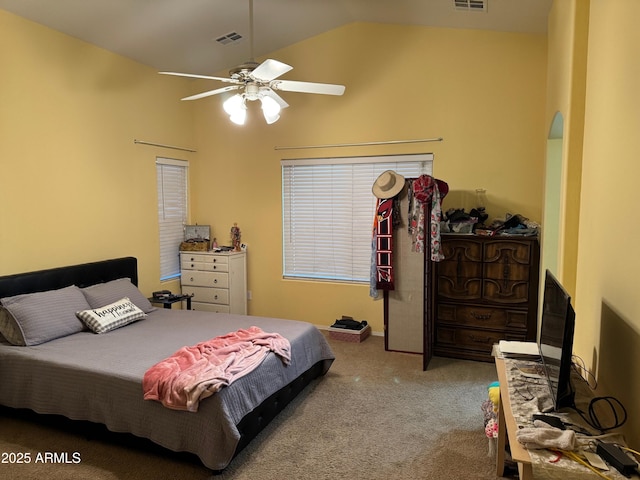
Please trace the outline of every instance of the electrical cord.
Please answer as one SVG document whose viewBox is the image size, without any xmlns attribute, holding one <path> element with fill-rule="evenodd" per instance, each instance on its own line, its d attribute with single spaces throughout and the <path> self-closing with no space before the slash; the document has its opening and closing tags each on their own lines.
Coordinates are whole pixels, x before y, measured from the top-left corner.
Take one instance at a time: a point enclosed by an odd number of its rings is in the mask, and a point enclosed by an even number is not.
<svg viewBox="0 0 640 480">
<path fill-rule="evenodd" d="M 627 421 L 627 412 L 624 406 L 619 400 L 614 397 L 608 396 L 596 397 L 591 400 L 588 407 L 588 418 L 577 406 L 573 405 L 572 407 L 588 425 L 602 433 L 621 427 Z M 596 406 L 599 402 L 603 402 L 609 407 L 614 419 L 613 425 L 607 426 L 603 425 L 598 417 L 596 410 Z"/>
<path fill-rule="evenodd" d="M 585 363 L 583 359 L 579 356 L 574 354 L 572 357 L 572 366 L 573 368 L 588 386 L 592 390 L 596 390 L 598 385 L 597 379 L 593 373 L 587 368 Z"/>
<path fill-rule="evenodd" d="M 627 412 L 623 404 L 617 398 L 610 396 L 603 396 L 599 397 L 594 397 L 590 402 L 588 408 L 588 417 L 574 404 L 570 407 L 577 412 L 588 425 L 602 433 L 621 427 L 627 421 Z M 598 384 L 594 374 L 587 368 L 583 359 L 576 355 L 572 355 L 572 368 L 576 371 L 591 390 L 595 390 Z M 604 426 L 601 422 L 596 411 L 601 402 L 605 402 L 612 414 L 614 421 L 612 425 L 608 426 Z M 572 395 L 574 389 L 571 387 Z"/>
</svg>

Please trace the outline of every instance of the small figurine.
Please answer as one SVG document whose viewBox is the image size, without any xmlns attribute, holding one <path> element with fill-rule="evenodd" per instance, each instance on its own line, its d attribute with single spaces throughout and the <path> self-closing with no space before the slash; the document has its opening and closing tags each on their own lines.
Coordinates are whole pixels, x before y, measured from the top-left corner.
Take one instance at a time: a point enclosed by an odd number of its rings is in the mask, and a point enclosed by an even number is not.
<svg viewBox="0 0 640 480">
<path fill-rule="evenodd" d="M 218 247 L 217 238 L 213 237 L 215 238 L 213 238 L 212 249 L 217 249 Z"/>
<path fill-rule="evenodd" d="M 241 249 L 241 232 L 239 228 L 235 222 L 233 226 L 231 229 L 231 238 L 232 244 L 234 251 L 240 251 Z"/>
</svg>

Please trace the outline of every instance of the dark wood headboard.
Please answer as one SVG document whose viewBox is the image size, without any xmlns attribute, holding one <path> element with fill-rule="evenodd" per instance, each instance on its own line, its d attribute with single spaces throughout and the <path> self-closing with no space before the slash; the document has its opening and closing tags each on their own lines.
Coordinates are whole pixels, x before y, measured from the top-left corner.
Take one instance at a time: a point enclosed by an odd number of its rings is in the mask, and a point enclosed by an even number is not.
<svg viewBox="0 0 640 480">
<path fill-rule="evenodd" d="M 72 285 L 82 287 L 126 277 L 130 278 L 134 285 L 138 286 L 137 260 L 134 256 L 120 258 L 43 270 L 17 274 L 0 277 L 0 298 L 27 293 L 39 292 L 63 288 Z"/>
</svg>

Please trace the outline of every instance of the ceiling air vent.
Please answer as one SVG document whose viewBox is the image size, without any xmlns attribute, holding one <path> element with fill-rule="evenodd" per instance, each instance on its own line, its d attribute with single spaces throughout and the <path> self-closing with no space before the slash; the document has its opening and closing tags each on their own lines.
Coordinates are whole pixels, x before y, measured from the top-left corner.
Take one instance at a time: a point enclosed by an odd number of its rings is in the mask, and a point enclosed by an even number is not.
<svg viewBox="0 0 640 480">
<path fill-rule="evenodd" d="M 474 11 L 487 12 L 487 0 L 454 0 L 454 5 L 457 10 Z"/>
<path fill-rule="evenodd" d="M 233 43 L 237 43 L 243 39 L 242 35 L 239 34 L 235 32 L 232 32 L 227 34 L 220 37 L 216 38 L 216 42 L 217 42 L 223 45 L 227 45 Z"/>
</svg>

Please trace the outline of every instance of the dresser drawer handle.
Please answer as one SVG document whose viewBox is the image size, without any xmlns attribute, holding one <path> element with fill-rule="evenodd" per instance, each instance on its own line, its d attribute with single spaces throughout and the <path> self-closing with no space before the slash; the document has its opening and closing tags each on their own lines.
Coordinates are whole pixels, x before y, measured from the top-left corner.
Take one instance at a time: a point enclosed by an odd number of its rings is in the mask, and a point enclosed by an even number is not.
<svg viewBox="0 0 640 480">
<path fill-rule="evenodd" d="M 217 261 L 218 260 L 214 258 L 213 261 L 213 263 L 216 263 Z"/>
<path fill-rule="evenodd" d="M 215 284 L 219 281 L 217 279 L 214 279 L 213 283 Z"/>
<path fill-rule="evenodd" d="M 190 259 L 192 262 L 196 260 L 195 259 L 194 257 L 190 257 L 192 258 Z"/>
<path fill-rule="evenodd" d="M 213 267 L 213 270 L 216 270 L 217 268 L 217 267 L 215 264 Z"/>
<path fill-rule="evenodd" d="M 489 337 L 478 337 L 474 335 L 470 335 L 469 338 L 471 340 L 474 342 L 481 343 L 487 343 L 492 339 Z"/>
<path fill-rule="evenodd" d="M 481 320 L 487 320 L 491 318 L 492 317 L 492 313 L 481 314 L 473 312 L 471 312 L 471 316 L 476 319 Z"/>
<path fill-rule="evenodd" d="M 191 267 L 192 268 L 194 268 L 194 264 L 192 262 Z"/>
<path fill-rule="evenodd" d="M 218 299 L 218 295 L 214 295 L 214 299 L 217 300 Z"/>
<path fill-rule="evenodd" d="M 192 277 L 190 277 L 190 281 L 193 282 L 194 280 L 194 278 Z"/>
</svg>

